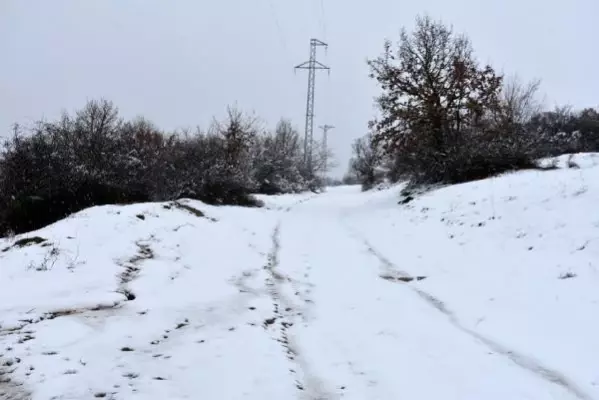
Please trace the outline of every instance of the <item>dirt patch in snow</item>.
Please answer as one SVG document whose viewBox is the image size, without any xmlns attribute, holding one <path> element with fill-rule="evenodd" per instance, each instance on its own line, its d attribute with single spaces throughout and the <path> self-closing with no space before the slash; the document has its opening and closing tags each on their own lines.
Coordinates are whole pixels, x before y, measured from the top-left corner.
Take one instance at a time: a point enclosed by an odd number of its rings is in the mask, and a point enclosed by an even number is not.
<svg viewBox="0 0 599 400">
<path fill-rule="evenodd" d="M 174 204 L 177 208 L 182 209 L 188 212 L 197 217 L 205 217 L 205 214 L 200 210 L 193 207 L 189 205 L 178 202 L 174 202 Z"/>
<path fill-rule="evenodd" d="M 25 339 L 20 339 L 20 343 L 34 338 L 28 335 L 32 332 L 23 331 L 23 329 L 30 325 L 34 325 L 43 321 L 56 319 L 61 317 L 78 315 L 109 310 L 115 310 L 122 306 L 122 303 L 117 301 L 112 303 L 104 304 L 100 304 L 90 307 L 67 309 L 60 309 L 47 312 L 31 318 L 20 319 L 18 324 L 14 326 L 10 326 L 3 328 L 0 325 L 0 336 L 5 336 L 22 333 L 20 332 L 26 333 Z"/>
<path fill-rule="evenodd" d="M 51 245 L 47 239 L 37 236 L 29 237 L 22 238 L 18 240 L 12 245 L 3 249 L 2 252 L 7 252 L 15 248 L 22 248 L 34 245 L 40 245 L 46 247 Z"/>
<path fill-rule="evenodd" d="M 12 375 L 16 369 L 17 365 L 21 363 L 21 359 L 17 358 L 7 357 L 1 354 L 0 355 L 0 400 L 27 400 L 31 399 L 31 393 L 26 388 L 24 384 L 14 379 Z M 13 349 L 7 348 L 7 352 Z"/>
<path fill-rule="evenodd" d="M 379 276 L 382 277 L 380 278 L 393 282 L 405 282 L 420 281 L 426 279 L 426 276 L 418 276 L 414 277 L 410 276 L 399 276 L 387 275 L 383 274 Z"/>
<path fill-rule="evenodd" d="M 10 376 L 11 371 L 5 368 L 0 368 L 0 400 L 31 400 L 31 393 L 27 391 L 22 383 L 13 380 Z M 0 359 L 0 363 L 2 363 L 2 359 Z"/>
<path fill-rule="evenodd" d="M 121 266 L 125 269 L 119 276 L 119 286 L 116 292 L 123 294 L 129 302 L 130 301 L 135 300 L 136 296 L 129 287 L 129 283 L 135 279 L 140 274 L 140 265 L 143 261 L 155 258 L 155 254 L 149 245 L 137 240 L 136 245 L 138 248 L 138 252 Z"/>
<path fill-rule="evenodd" d="M 173 207 L 184 211 L 199 218 L 205 218 L 213 222 L 217 222 L 218 221 L 214 218 L 208 217 L 204 212 L 188 204 L 180 202 L 181 201 L 175 201 L 166 206 L 165 207 L 165 208 L 170 209 Z"/>
</svg>

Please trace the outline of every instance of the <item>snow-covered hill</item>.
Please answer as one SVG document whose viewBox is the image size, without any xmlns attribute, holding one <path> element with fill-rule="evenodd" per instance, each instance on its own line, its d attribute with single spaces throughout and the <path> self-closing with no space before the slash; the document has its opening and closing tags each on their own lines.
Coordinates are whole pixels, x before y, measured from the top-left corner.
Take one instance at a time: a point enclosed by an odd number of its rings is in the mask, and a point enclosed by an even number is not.
<svg viewBox="0 0 599 400">
<path fill-rule="evenodd" d="M 549 172 L 531 171 L 432 191 L 405 205 L 398 205 L 400 187 L 362 194 L 357 187 L 334 188 L 323 194 L 265 197 L 266 208 L 212 207 L 195 201 L 91 208 L 40 231 L 0 241 L 0 399 L 390 399 L 599 399 L 599 210 L 599 157 L 578 154 L 573 160 L 582 168 L 568 168 L 567 157 L 559 161 L 561 169 Z"/>
</svg>

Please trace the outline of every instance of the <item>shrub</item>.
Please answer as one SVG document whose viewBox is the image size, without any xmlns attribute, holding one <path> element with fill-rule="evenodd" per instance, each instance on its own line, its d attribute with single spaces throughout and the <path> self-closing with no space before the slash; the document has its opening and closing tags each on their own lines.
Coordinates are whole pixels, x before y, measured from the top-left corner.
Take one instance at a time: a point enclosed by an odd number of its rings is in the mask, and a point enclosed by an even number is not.
<svg viewBox="0 0 599 400">
<path fill-rule="evenodd" d="M 117 108 L 110 101 L 94 100 L 72 115 L 65 113 L 56 122 L 37 122 L 26 135 L 19 129 L 6 143 L 0 158 L 0 235 L 12 232 L 17 234 L 40 228 L 90 206 L 150 201 L 169 201 L 187 197 L 218 205 L 261 206 L 260 202 L 250 194 L 258 190 L 284 192 L 306 189 L 300 170 L 299 138 L 288 122 L 280 124 L 273 136 L 265 135 L 260 132 L 255 118 L 251 118 L 231 107 L 224 121 L 215 121 L 207 133 L 201 131 L 166 134 L 144 118 L 125 121 L 119 117 Z"/>
</svg>

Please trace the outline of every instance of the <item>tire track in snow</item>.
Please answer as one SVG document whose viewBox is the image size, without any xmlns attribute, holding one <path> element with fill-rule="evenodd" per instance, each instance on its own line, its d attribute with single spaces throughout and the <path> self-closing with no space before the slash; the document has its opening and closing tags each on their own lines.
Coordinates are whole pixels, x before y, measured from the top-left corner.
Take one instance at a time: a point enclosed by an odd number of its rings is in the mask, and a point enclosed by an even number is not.
<svg viewBox="0 0 599 400">
<path fill-rule="evenodd" d="M 591 396 L 587 394 L 572 381 L 562 373 L 558 371 L 543 365 L 537 360 L 530 356 L 525 355 L 511 349 L 461 324 L 455 314 L 446 308 L 443 302 L 426 292 L 414 287 L 410 286 L 410 289 L 417 293 L 423 299 L 433 307 L 446 316 L 455 328 L 474 338 L 496 353 L 506 357 L 520 367 L 551 383 L 558 385 L 578 398 L 582 400 L 594 400 Z"/>
<path fill-rule="evenodd" d="M 410 282 L 415 280 L 419 281 L 427 278 L 424 276 L 413 276 L 397 267 L 374 247 L 371 243 L 361 236 L 347 225 L 342 223 L 342 224 L 346 229 L 351 237 L 360 242 L 364 245 L 369 253 L 378 259 L 381 263 L 379 277 L 392 282 Z"/>
<path fill-rule="evenodd" d="M 369 253 L 377 258 L 381 263 L 381 268 L 384 272 L 379 276 L 384 277 L 384 276 L 398 278 L 404 278 L 408 279 L 411 278 L 411 275 L 404 271 L 398 268 L 389 260 L 380 253 L 365 239 L 359 238 L 366 247 Z M 358 238 L 354 233 L 354 237 Z"/>
<path fill-rule="evenodd" d="M 584 400 L 593 400 L 593 397 L 584 392 L 577 384 L 560 372 L 544 365 L 539 361 L 530 356 L 520 353 L 501 344 L 463 325 L 452 311 L 448 309 L 442 301 L 428 293 L 412 285 L 405 285 L 427 303 L 448 318 L 449 322 L 457 329 L 473 338 L 484 345 L 490 350 L 507 358 L 518 366 L 547 382 L 558 386 L 565 390 L 579 399 Z M 371 245 L 368 241 L 346 224 L 342 223 L 347 229 L 350 236 L 358 240 L 367 248 L 368 252 L 377 258 L 382 265 L 382 269 L 390 275 L 395 277 L 413 279 L 410 275 L 400 269 Z M 401 279 L 396 279 L 395 282 L 404 283 Z"/>
<path fill-rule="evenodd" d="M 277 270 L 279 263 L 281 223 L 279 221 L 272 234 L 272 249 L 268 256 L 268 263 L 265 268 L 269 274 L 265 283 L 273 303 L 273 317 L 265 321 L 264 328 L 268 330 L 273 326 L 278 334 L 272 338 L 280 343 L 285 351 L 286 355 L 292 366 L 289 370 L 295 377 L 295 386 L 300 391 L 299 398 L 309 400 L 330 400 L 338 398 L 337 394 L 327 391 L 323 380 L 311 372 L 309 364 L 302 355 L 301 351 L 295 341 L 291 329 L 294 325 L 298 316 L 302 316 L 302 312 L 295 312 L 294 302 L 284 294 L 284 285 L 292 281 Z"/>
</svg>

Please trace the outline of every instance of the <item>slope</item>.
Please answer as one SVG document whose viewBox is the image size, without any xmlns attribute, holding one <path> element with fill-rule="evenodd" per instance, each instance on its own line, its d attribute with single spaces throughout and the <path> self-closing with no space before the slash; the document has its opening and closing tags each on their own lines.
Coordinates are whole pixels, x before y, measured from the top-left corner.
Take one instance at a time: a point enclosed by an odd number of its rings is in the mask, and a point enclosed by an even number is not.
<svg viewBox="0 0 599 400">
<path fill-rule="evenodd" d="M 591 154 L 575 157 L 582 168 L 520 173 L 432 191 L 406 205 L 398 205 L 400 187 L 362 194 L 357 187 L 334 188 L 323 194 L 264 197 L 266 209 L 217 208 L 194 202 L 92 208 L 35 233 L 0 242 L 0 293 L 0 398 L 65 399 L 99 398 L 122 399 L 183 399 L 187 398 L 240 399 L 590 399 L 599 398 L 599 324 L 592 318 L 599 310 L 596 263 L 598 222 L 593 210 L 599 196 L 599 171 Z"/>
<path fill-rule="evenodd" d="M 28 243 L 23 240 L 3 241 L 0 262 L 0 364 L 1 390 L 7 398 L 64 399 L 103 398 L 127 399 L 142 398 L 196 398 L 198 392 L 211 394 L 217 398 L 241 398 L 247 392 L 261 398 L 288 398 L 292 389 L 280 384 L 285 379 L 284 356 L 270 339 L 262 333 L 261 324 L 270 311 L 268 303 L 262 295 L 265 259 L 270 247 L 269 235 L 274 221 L 267 210 L 245 210 L 231 207 L 215 208 L 196 202 L 173 204 L 142 204 L 133 206 L 92 208 L 26 237 L 41 239 Z"/>
</svg>

